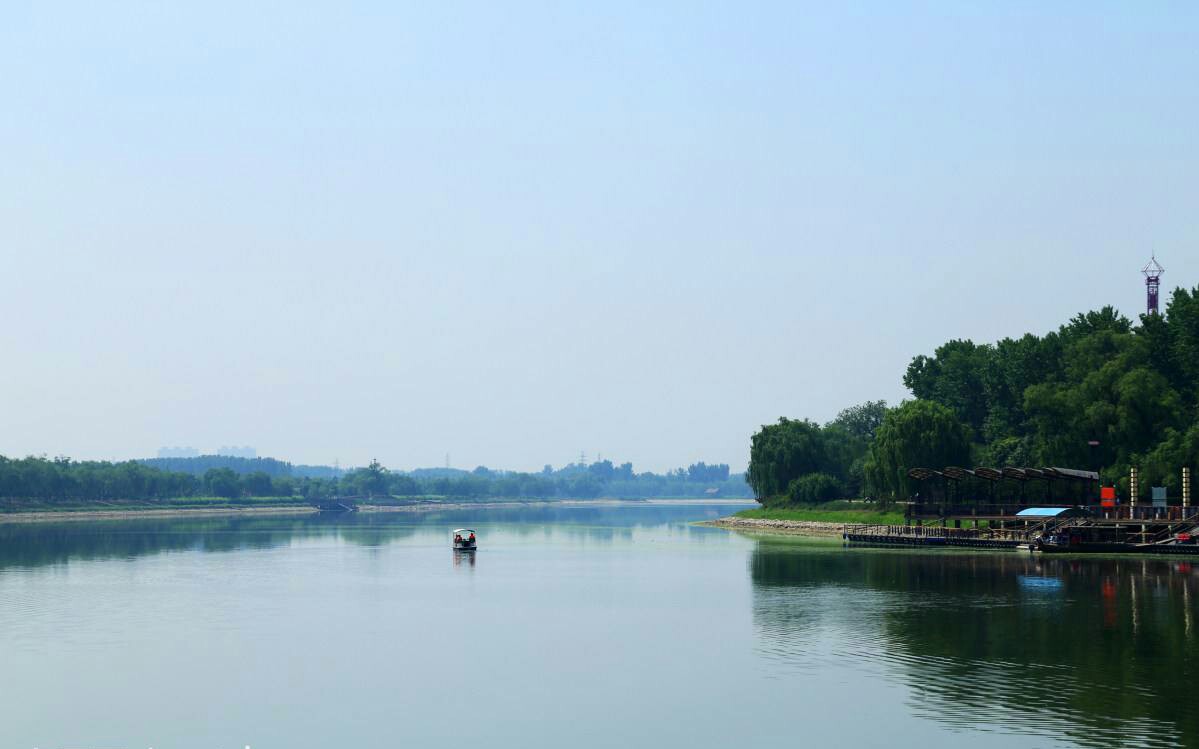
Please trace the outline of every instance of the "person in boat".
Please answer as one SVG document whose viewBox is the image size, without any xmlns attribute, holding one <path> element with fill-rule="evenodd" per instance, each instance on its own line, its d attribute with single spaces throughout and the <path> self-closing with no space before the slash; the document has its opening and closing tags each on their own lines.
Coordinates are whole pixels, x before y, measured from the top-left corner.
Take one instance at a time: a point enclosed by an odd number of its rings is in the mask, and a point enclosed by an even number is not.
<svg viewBox="0 0 1199 749">
<path fill-rule="evenodd" d="M 473 545 L 476 541 L 475 533 L 471 532 L 468 538 L 468 542 Z"/>
<path fill-rule="evenodd" d="M 462 536 L 459 534 L 455 534 L 454 539 L 454 543 L 456 544 L 460 544 L 464 541 L 463 540 Z"/>
</svg>

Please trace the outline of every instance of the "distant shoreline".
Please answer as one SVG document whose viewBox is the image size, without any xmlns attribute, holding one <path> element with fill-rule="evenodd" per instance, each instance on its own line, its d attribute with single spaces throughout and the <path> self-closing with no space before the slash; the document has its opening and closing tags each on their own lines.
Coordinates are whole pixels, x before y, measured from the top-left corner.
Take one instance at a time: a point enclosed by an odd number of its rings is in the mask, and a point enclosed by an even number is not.
<svg viewBox="0 0 1199 749">
<path fill-rule="evenodd" d="M 147 518 L 232 516 L 245 515 L 299 515 L 317 513 L 317 508 L 309 506 L 290 505 L 286 506 L 261 507 L 183 508 L 164 508 L 121 510 L 46 510 L 4 513 L 0 513 L 0 524 L 10 523 L 14 524 L 65 521 L 105 520 Z"/>
<path fill-rule="evenodd" d="M 265 507 L 176 508 L 158 508 L 111 510 L 46 510 L 0 513 L 0 524 L 10 524 L 151 518 L 226 517 L 250 515 L 302 515 L 317 514 L 317 508 L 306 505 L 284 505 Z M 733 498 L 724 500 L 707 498 L 651 499 L 604 499 L 493 500 L 470 502 L 421 503 L 404 505 L 359 505 L 359 513 L 425 512 L 448 510 L 490 509 L 517 506 L 596 506 L 605 507 L 625 505 L 702 505 L 757 504 L 751 500 Z"/>
<path fill-rule="evenodd" d="M 474 502 L 450 502 L 437 504 L 427 503 L 408 505 L 359 505 L 359 512 L 414 512 L 444 510 L 457 510 L 477 508 L 491 508 L 520 505 L 556 506 L 591 506 L 650 505 L 737 505 L 744 504 L 748 507 L 757 504 L 754 500 L 735 498 L 725 500 L 702 498 L 597 498 L 599 499 L 485 500 Z"/>
</svg>

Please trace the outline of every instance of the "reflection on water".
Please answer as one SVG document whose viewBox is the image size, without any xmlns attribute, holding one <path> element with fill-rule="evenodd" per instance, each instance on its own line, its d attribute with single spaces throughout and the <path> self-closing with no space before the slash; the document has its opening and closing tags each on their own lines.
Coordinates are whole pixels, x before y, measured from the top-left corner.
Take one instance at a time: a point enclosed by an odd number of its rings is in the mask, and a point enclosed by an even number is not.
<svg viewBox="0 0 1199 749">
<path fill-rule="evenodd" d="M 1189 706 L 1199 668 L 1193 605 L 1199 590 L 1199 575 L 1190 562 L 1159 559 L 1046 557 L 1015 553 L 967 553 L 837 549 L 761 541 L 752 553 L 753 607 L 761 654 L 777 667 L 815 671 L 832 664 L 851 665 L 865 675 L 900 682 L 910 690 L 909 708 L 917 715 L 962 731 L 975 730 L 1059 739 L 1082 746 L 1199 746 L 1199 720 Z"/>
<path fill-rule="evenodd" d="M 341 516 L 249 516 L 0 526 L 0 730 L 5 746 L 175 746 L 393 747 L 434 745 L 463 716 L 483 729 L 488 747 L 686 746 L 692 749 L 746 745 L 957 746 L 1199 746 L 1199 724 L 1188 706 L 1199 659 L 1194 607 L 1199 574 L 1188 561 L 1043 557 L 1015 553 L 844 549 L 837 541 L 761 540 L 688 523 L 727 514 L 737 506 L 557 505 Z M 462 526 L 478 529 L 482 547 L 472 554 L 452 551 L 448 531 Z"/>
<path fill-rule="evenodd" d="M 376 548 L 411 537 L 419 532 L 476 522 L 482 516 L 488 520 L 480 528 L 502 528 L 505 534 L 519 538 L 555 533 L 572 540 L 605 543 L 631 540 L 636 528 L 653 528 L 663 524 L 713 519 L 741 509 L 743 505 L 698 504 L 694 505 L 639 503 L 591 506 L 562 503 L 542 504 L 438 511 L 337 514 L 263 515 L 156 518 L 86 522 L 42 522 L 26 524 L 0 524 L 0 568 L 44 566 L 75 560 L 124 559 L 170 551 L 220 552 L 281 547 L 305 540 L 334 538 L 346 543 Z M 683 525 L 683 533 L 695 530 Z"/>
<path fill-rule="evenodd" d="M 663 747 L 685 735 L 691 747 L 726 746 L 744 727 L 730 724 L 722 736 L 691 721 L 662 722 L 657 711 L 665 703 L 679 719 L 691 715 L 689 704 L 714 705 L 712 660 L 692 657 L 728 641 L 748 642 L 749 611 L 741 604 L 710 609 L 731 595 L 703 596 L 717 585 L 742 594 L 749 590 L 743 564 L 750 543 L 721 529 L 692 527 L 689 522 L 729 514 L 741 505 L 549 505 L 414 513 L 398 512 L 344 516 L 248 516 L 0 526 L 0 746 L 168 746 L 183 749 L 229 746 L 386 748 L 437 745 L 460 722 L 493 749 L 561 746 L 564 735 L 576 749 L 647 743 Z M 455 553 L 450 546 L 450 528 L 477 528 L 483 546 L 476 553 Z M 688 627 L 706 616 L 706 627 Z"/>
</svg>

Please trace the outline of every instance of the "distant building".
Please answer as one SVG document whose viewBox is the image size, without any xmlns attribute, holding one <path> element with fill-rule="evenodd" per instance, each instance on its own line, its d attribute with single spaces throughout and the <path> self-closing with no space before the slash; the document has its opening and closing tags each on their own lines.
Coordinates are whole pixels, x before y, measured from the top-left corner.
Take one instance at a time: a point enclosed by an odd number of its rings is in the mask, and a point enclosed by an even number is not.
<svg viewBox="0 0 1199 749">
<path fill-rule="evenodd" d="M 157 453 L 157 457 L 162 458 L 189 458 L 200 456 L 200 451 L 192 447 L 177 447 L 160 447 Z"/>
<path fill-rule="evenodd" d="M 221 446 L 215 454 L 221 456 L 233 457 L 251 459 L 255 459 L 257 456 L 256 449 L 249 446 Z"/>
</svg>

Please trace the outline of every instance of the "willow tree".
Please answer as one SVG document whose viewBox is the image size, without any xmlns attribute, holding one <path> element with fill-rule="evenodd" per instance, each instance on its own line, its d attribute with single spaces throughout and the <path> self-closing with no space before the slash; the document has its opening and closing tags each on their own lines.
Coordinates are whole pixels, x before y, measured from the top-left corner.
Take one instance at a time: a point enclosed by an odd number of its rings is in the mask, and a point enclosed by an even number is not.
<svg viewBox="0 0 1199 749">
<path fill-rule="evenodd" d="M 829 462 L 827 450 L 820 426 L 808 420 L 795 420 L 781 417 L 776 424 L 763 426 L 760 431 L 752 436 L 747 481 L 761 500 L 786 494 L 790 481 L 806 474 L 826 471 Z"/>
<path fill-rule="evenodd" d="M 967 465 L 970 457 L 970 428 L 961 422 L 949 407 L 930 401 L 917 400 L 906 402 L 887 412 L 871 446 L 866 465 L 866 478 L 871 490 L 881 497 L 902 497 L 910 495 L 913 489 L 906 472 L 913 467 L 925 467 L 938 468 L 950 465 Z"/>
</svg>

